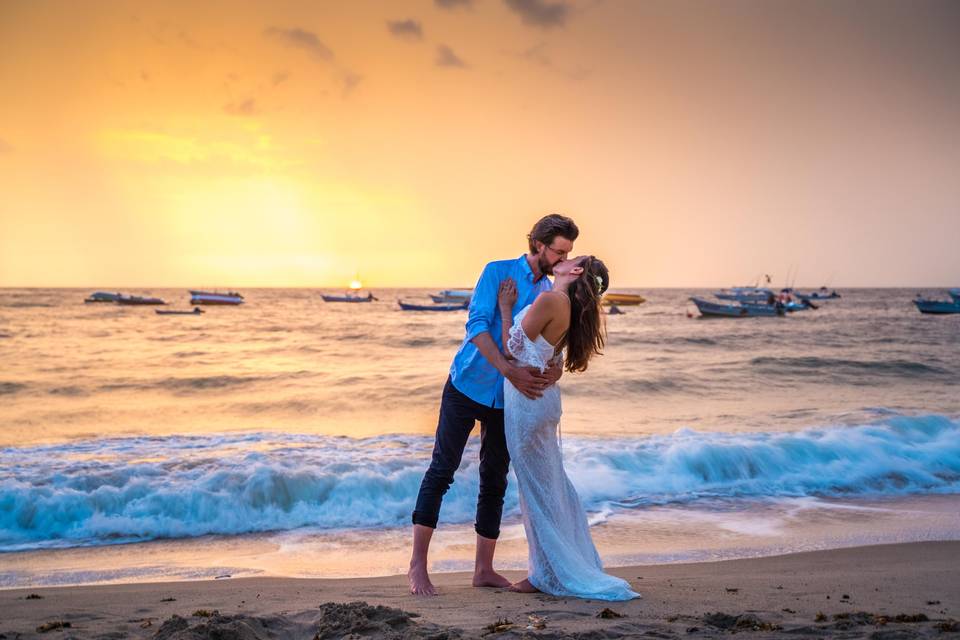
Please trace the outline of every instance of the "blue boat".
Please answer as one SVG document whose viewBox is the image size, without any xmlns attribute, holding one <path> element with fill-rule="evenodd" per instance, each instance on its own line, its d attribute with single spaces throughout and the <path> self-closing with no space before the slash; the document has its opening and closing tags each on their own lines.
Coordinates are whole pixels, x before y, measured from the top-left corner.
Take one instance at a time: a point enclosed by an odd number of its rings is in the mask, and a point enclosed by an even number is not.
<svg viewBox="0 0 960 640">
<path fill-rule="evenodd" d="M 752 304 L 748 303 L 734 304 L 722 304 L 691 296 L 690 300 L 696 305 L 702 316 L 707 317 L 732 317 L 736 318 L 753 317 L 770 317 L 783 316 L 785 312 L 782 305 Z"/>
<path fill-rule="evenodd" d="M 795 291 L 791 291 L 792 294 L 801 300 L 819 301 L 837 299 L 842 296 L 836 291 L 828 291 L 825 287 L 821 287 L 819 290 L 808 293 L 804 293 Z"/>
<path fill-rule="evenodd" d="M 953 314 L 960 314 L 960 289 L 951 289 L 949 293 L 952 299 L 948 300 L 936 300 L 923 298 L 919 293 L 913 301 L 916 306 L 921 313 L 926 314 L 944 315 Z"/>
<path fill-rule="evenodd" d="M 398 299 L 398 303 L 402 311 L 453 311 L 466 310 L 468 307 L 468 303 L 464 302 L 457 304 L 440 304 L 422 305 L 402 302 L 404 301 Z"/>
<path fill-rule="evenodd" d="M 725 300 L 741 302 L 761 303 L 766 301 L 772 296 L 776 295 L 770 288 L 751 286 L 745 287 L 734 287 L 730 289 L 723 289 L 714 293 L 715 297 L 721 300 Z"/>
</svg>

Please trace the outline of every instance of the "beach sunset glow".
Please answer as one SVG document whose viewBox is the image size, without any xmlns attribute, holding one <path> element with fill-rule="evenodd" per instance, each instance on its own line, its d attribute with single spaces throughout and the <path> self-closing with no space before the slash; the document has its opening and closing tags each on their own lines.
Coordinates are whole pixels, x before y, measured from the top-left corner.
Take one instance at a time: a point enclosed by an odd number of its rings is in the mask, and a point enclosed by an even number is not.
<svg viewBox="0 0 960 640">
<path fill-rule="evenodd" d="M 960 1 L 942 0 L 0 0 L 0 637 L 294 640 L 446 640 L 718 637 L 945 640 L 960 630 L 960 117 Z"/>
<path fill-rule="evenodd" d="M 949 2 L 833 3 L 585 2 L 572 3 L 479 1 L 442 4 L 423 2 L 275 3 L 97 2 L 5 2 L 0 10 L 0 80 L 6 88 L 0 106 L 0 286 L 192 286 L 233 282 L 251 286 L 343 286 L 359 269 L 368 283 L 383 286 L 467 285 L 488 255 L 513 255 L 531 217 L 557 209 L 590 223 L 589 250 L 611 256 L 619 283 L 628 286 L 729 285 L 796 265 L 809 282 L 869 286 L 951 285 L 960 263 L 957 251 L 960 149 L 957 6 Z M 889 256 L 923 256 L 923 260 L 889 260 Z"/>
</svg>

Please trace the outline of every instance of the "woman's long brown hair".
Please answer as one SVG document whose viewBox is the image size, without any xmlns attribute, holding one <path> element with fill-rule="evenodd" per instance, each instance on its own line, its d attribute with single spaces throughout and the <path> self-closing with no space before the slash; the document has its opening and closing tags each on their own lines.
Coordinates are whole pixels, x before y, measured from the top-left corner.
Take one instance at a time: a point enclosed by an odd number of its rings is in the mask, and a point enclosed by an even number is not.
<svg viewBox="0 0 960 640">
<path fill-rule="evenodd" d="M 571 318 L 566 340 L 567 353 L 565 367 L 570 372 L 585 371 L 592 356 L 602 353 L 605 342 L 605 324 L 601 309 L 601 297 L 609 284 L 609 273 L 603 262 L 592 255 L 582 261 L 583 272 L 579 278 L 571 283 L 568 291 L 571 304 Z"/>
</svg>

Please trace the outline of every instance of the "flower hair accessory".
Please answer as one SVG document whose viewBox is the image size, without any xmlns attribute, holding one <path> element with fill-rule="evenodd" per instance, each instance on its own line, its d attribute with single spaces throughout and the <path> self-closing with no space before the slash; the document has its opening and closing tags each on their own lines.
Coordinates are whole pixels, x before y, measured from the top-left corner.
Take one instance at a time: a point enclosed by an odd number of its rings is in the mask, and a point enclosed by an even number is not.
<svg viewBox="0 0 960 640">
<path fill-rule="evenodd" d="M 600 275 L 594 275 L 597 287 L 597 291 L 598 295 L 602 295 L 604 291 L 603 288 L 602 279 Z"/>
</svg>

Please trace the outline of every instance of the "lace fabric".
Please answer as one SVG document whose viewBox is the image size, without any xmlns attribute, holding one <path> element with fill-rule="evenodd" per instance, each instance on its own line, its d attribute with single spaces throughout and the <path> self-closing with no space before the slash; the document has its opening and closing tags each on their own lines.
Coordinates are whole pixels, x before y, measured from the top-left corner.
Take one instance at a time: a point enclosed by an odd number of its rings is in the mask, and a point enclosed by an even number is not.
<svg viewBox="0 0 960 640">
<path fill-rule="evenodd" d="M 563 467 L 561 447 L 557 437 L 562 410 L 559 385 L 548 387 L 540 398 L 532 400 L 520 393 L 509 381 L 504 381 L 505 431 L 507 444 L 518 483 L 523 521 L 529 547 L 529 581 L 536 587 L 547 594 L 614 601 L 639 597 L 624 580 L 605 573 L 590 534 L 586 515 L 578 496 Z M 530 305 L 516 314 L 506 347 L 522 366 L 532 366 L 545 370 L 554 353 L 554 348 L 542 335 L 531 341 L 520 325 Z"/>
</svg>

